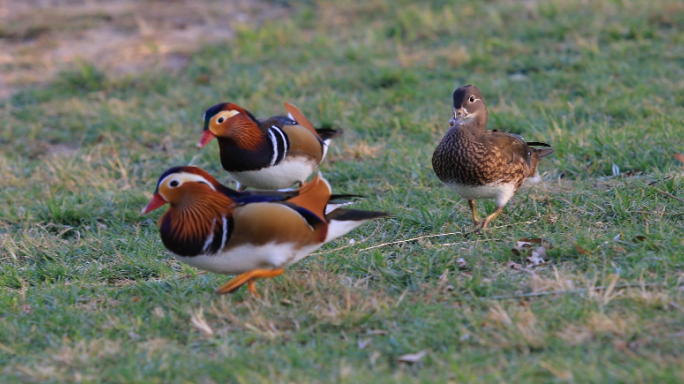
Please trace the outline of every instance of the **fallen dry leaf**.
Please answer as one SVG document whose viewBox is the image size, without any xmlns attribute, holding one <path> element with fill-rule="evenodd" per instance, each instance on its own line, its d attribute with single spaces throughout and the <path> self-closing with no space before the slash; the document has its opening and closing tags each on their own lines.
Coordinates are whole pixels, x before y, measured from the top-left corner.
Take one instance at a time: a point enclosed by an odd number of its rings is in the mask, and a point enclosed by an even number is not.
<svg viewBox="0 0 684 384">
<path fill-rule="evenodd" d="M 520 238 L 516 243 L 516 248 L 520 249 L 523 248 L 532 247 L 532 244 L 542 244 L 542 239 L 540 238 L 532 238 L 534 239 L 526 238 Z"/>
<path fill-rule="evenodd" d="M 511 269 L 518 270 L 523 270 L 522 265 L 519 264 L 513 261 L 509 261 L 506 263 L 506 267 Z"/>
<path fill-rule="evenodd" d="M 544 259 L 546 256 L 546 248 L 553 248 L 551 244 L 545 241 L 541 238 L 523 238 L 515 242 L 516 246 L 510 251 L 516 256 L 526 256 L 525 260 L 533 266 L 541 265 L 546 263 Z M 518 269 L 515 265 L 509 265 L 509 268 Z M 521 266 L 519 270 L 525 270 Z M 538 244 L 540 247 L 533 247 Z"/>
<path fill-rule="evenodd" d="M 584 255 L 589 254 L 589 252 L 585 250 L 577 244 L 575 242 L 574 246 L 575 248 L 579 253 Z"/>
<path fill-rule="evenodd" d="M 634 243 L 637 243 L 642 242 L 646 240 L 646 236 L 640 235 L 636 236 L 632 239 L 633 244 Z"/>
<path fill-rule="evenodd" d="M 369 345 L 371 344 L 372 340 L 368 338 L 362 338 L 358 339 L 358 349 L 363 349 Z"/>
<path fill-rule="evenodd" d="M 210 326 L 209 326 L 204 317 L 203 311 L 201 309 L 191 314 L 191 318 L 190 321 L 193 327 L 197 329 L 206 337 L 210 337 L 214 335 L 214 332 Z"/>
<path fill-rule="evenodd" d="M 678 154 L 674 154 L 674 157 L 681 162 L 684 163 L 684 155 L 682 154 L 676 153 Z"/>
<path fill-rule="evenodd" d="M 533 250 L 531 255 L 526 258 L 526 261 L 530 263 L 533 266 L 538 266 L 546 263 L 543 257 L 545 257 L 545 251 L 544 247 L 540 247 L 535 250 Z"/>
<path fill-rule="evenodd" d="M 456 262 L 458 266 L 459 269 L 464 269 L 468 267 L 467 263 L 463 258 L 459 258 Z"/>
<path fill-rule="evenodd" d="M 546 257 L 546 248 L 542 246 L 543 247 L 538 247 L 533 250 L 533 256 L 535 252 L 536 253 L 537 253 L 539 257 Z"/>
<path fill-rule="evenodd" d="M 400 362 L 409 363 L 416 363 L 423 359 L 427 354 L 428 353 L 424 350 L 417 353 L 401 355 L 396 359 Z"/>
</svg>

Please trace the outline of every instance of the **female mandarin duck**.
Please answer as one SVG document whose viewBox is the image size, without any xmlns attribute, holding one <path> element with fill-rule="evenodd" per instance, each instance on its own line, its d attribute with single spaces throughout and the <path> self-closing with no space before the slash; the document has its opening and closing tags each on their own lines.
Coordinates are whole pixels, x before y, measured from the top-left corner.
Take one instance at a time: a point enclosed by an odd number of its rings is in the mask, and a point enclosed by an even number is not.
<svg viewBox="0 0 684 384">
<path fill-rule="evenodd" d="M 141 213 L 146 214 L 168 203 L 170 207 L 159 221 L 162 242 L 178 260 L 200 269 L 223 274 L 239 274 L 234 278 L 216 290 L 218 294 L 232 293 L 247 282 L 250 294 L 258 296 L 254 284 L 254 279 L 273 277 L 282 274 L 285 267 L 295 263 L 326 243 L 346 234 L 368 220 L 389 216 L 388 213 L 345 209 L 330 205 L 331 189 L 327 181 L 320 175 L 294 192 L 250 193 L 234 191 L 224 186 L 200 168 L 187 166 L 172 168 L 163 173 L 159 179 L 152 199 Z"/>
<path fill-rule="evenodd" d="M 549 144 L 538 142 L 527 142 L 519 135 L 492 130 L 487 131 L 488 113 L 483 95 L 476 86 L 468 85 L 456 89 L 453 94 L 453 116 L 450 123 L 451 127 L 434 151 L 432 160 L 433 168 L 439 179 L 448 187 L 468 201 L 472 212 L 472 217 L 477 231 L 484 229 L 502 212 L 505 205 L 528 177 L 533 183 L 540 180 L 537 168 L 540 159 L 553 153 Z M 482 220 L 477 217 L 475 199 L 495 199 L 497 205 L 495 211 Z M 542 149 L 532 148 L 533 146 L 546 147 Z"/>
<path fill-rule="evenodd" d="M 202 148 L 216 136 L 218 142 L 222 166 L 238 184 L 238 191 L 250 187 L 269 190 L 287 188 L 297 183 L 301 185 L 318 167 L 325 156 L 331 139 L 342 134 L 342 130 L 316 129 L 296 106 L 284 102 L 288 116 L 275 116 L 262 121 L 258 120 L 248 111 L 232 103 L 222 103 L 209 108 L 204 114 L 204 132 L 196 147 Z"/>
</svg>

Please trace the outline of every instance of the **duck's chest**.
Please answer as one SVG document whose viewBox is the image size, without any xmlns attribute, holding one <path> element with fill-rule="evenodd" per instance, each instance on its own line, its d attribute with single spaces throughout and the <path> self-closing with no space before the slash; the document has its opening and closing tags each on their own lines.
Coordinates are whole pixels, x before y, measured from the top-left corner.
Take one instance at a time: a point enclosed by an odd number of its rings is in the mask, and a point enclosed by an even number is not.
<svg viewBox="0 0 684 384">
<path fill-rule="evenodd" d="M 446 183 L 453 183 L 471 186 L 479 186 L 488 184 L 495 181 L 501 177 L 501 171 L 504 160 L 500 152 L 493 148 L 488 147 L 485 142 L 456 133 L 451 131 L 440 143 L 434 152 L 432 160 L 434 170 L 440 180 Z"/>
<path fill-rule="evenodd" d="M 278 165 L 266 167 L 261 169 L 248 171 L 229 171 L 230 176 L 244 187 L 248 187 L 267 190 L 288 188 L 297 183 L 302 183 L 317 169 L 317 164 L 309 158 L 303 157 L 288 157 Z"/>
</svg>

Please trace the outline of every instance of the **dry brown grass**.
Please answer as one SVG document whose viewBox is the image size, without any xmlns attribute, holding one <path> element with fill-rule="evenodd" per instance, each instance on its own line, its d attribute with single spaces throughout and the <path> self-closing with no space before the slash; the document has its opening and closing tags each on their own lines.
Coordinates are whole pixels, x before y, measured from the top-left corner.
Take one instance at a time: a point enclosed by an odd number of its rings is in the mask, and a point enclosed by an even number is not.
<svg viewBox="0 0 684 384">
<path fill-rule="evenodd" d="M 47 84 L 60 71 L 70 69 L 81 63 L 91 63 L 104 70 L 110 75 L 132 73 L 155 68 L 176 71 L 187 65 L 189 55 L 205 44 L 219 42 L 233 37 L 235 25 L 260 23 L 267 19 L 283 16 L 286 11 L 281 7 L 257 0 L 201 1 L 180 0 L 171 2 L 122 0 L 106 1 L 62 1 L 50 2 L 15 0 L 0 1 L 0 99 L 7 97 L 15 90 L 25 86 Z"/>
</svg>

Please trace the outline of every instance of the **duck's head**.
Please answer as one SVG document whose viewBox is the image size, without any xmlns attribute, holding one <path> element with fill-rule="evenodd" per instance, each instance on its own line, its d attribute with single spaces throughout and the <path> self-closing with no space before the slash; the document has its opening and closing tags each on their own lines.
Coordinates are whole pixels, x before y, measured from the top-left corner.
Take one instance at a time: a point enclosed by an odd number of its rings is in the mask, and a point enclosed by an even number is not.
<svg viewBox="0 0 684 384">
<path fill-rule="evenodd" d="M 191 166 L 180 166 L 171 168 L 164 172 L 158 180 L 155 192 L 152 199 L 142 211 L 142 215 L 148 213 L 168 203 L 173 207 L 181 207 L 190 205 L 191 202 L 200 200 L 204 197 L 210 197 L 220 190 L 221 185 L 216 179 L 200 168 Z"/>
<path fill-rule="evenodd" d="M 488 114 L 484 98 L 479 88 L 473 85 L 466 85 L 455 90 L 453 94 L 453 115 L 450 122 L 451 126 L 466 124 L 470 122 L 477 122 L 479 126 L 483 121 L 486 126 L 487 116 Z"/>
<path fill-rule="evenodd" d="M 233 103 L 221 103 L 208 108 L 203 117 L 203 134 L 200 140 L 197 144 L 198 149 L 203 147 L 211 141 L 215 137 L 231 139 L 237 143 L 248 147 L 255 145 L 260 138 L 259 134 L 260 132 L 257 121 L 251 113 L 239 106 Z"/>
</svg>

